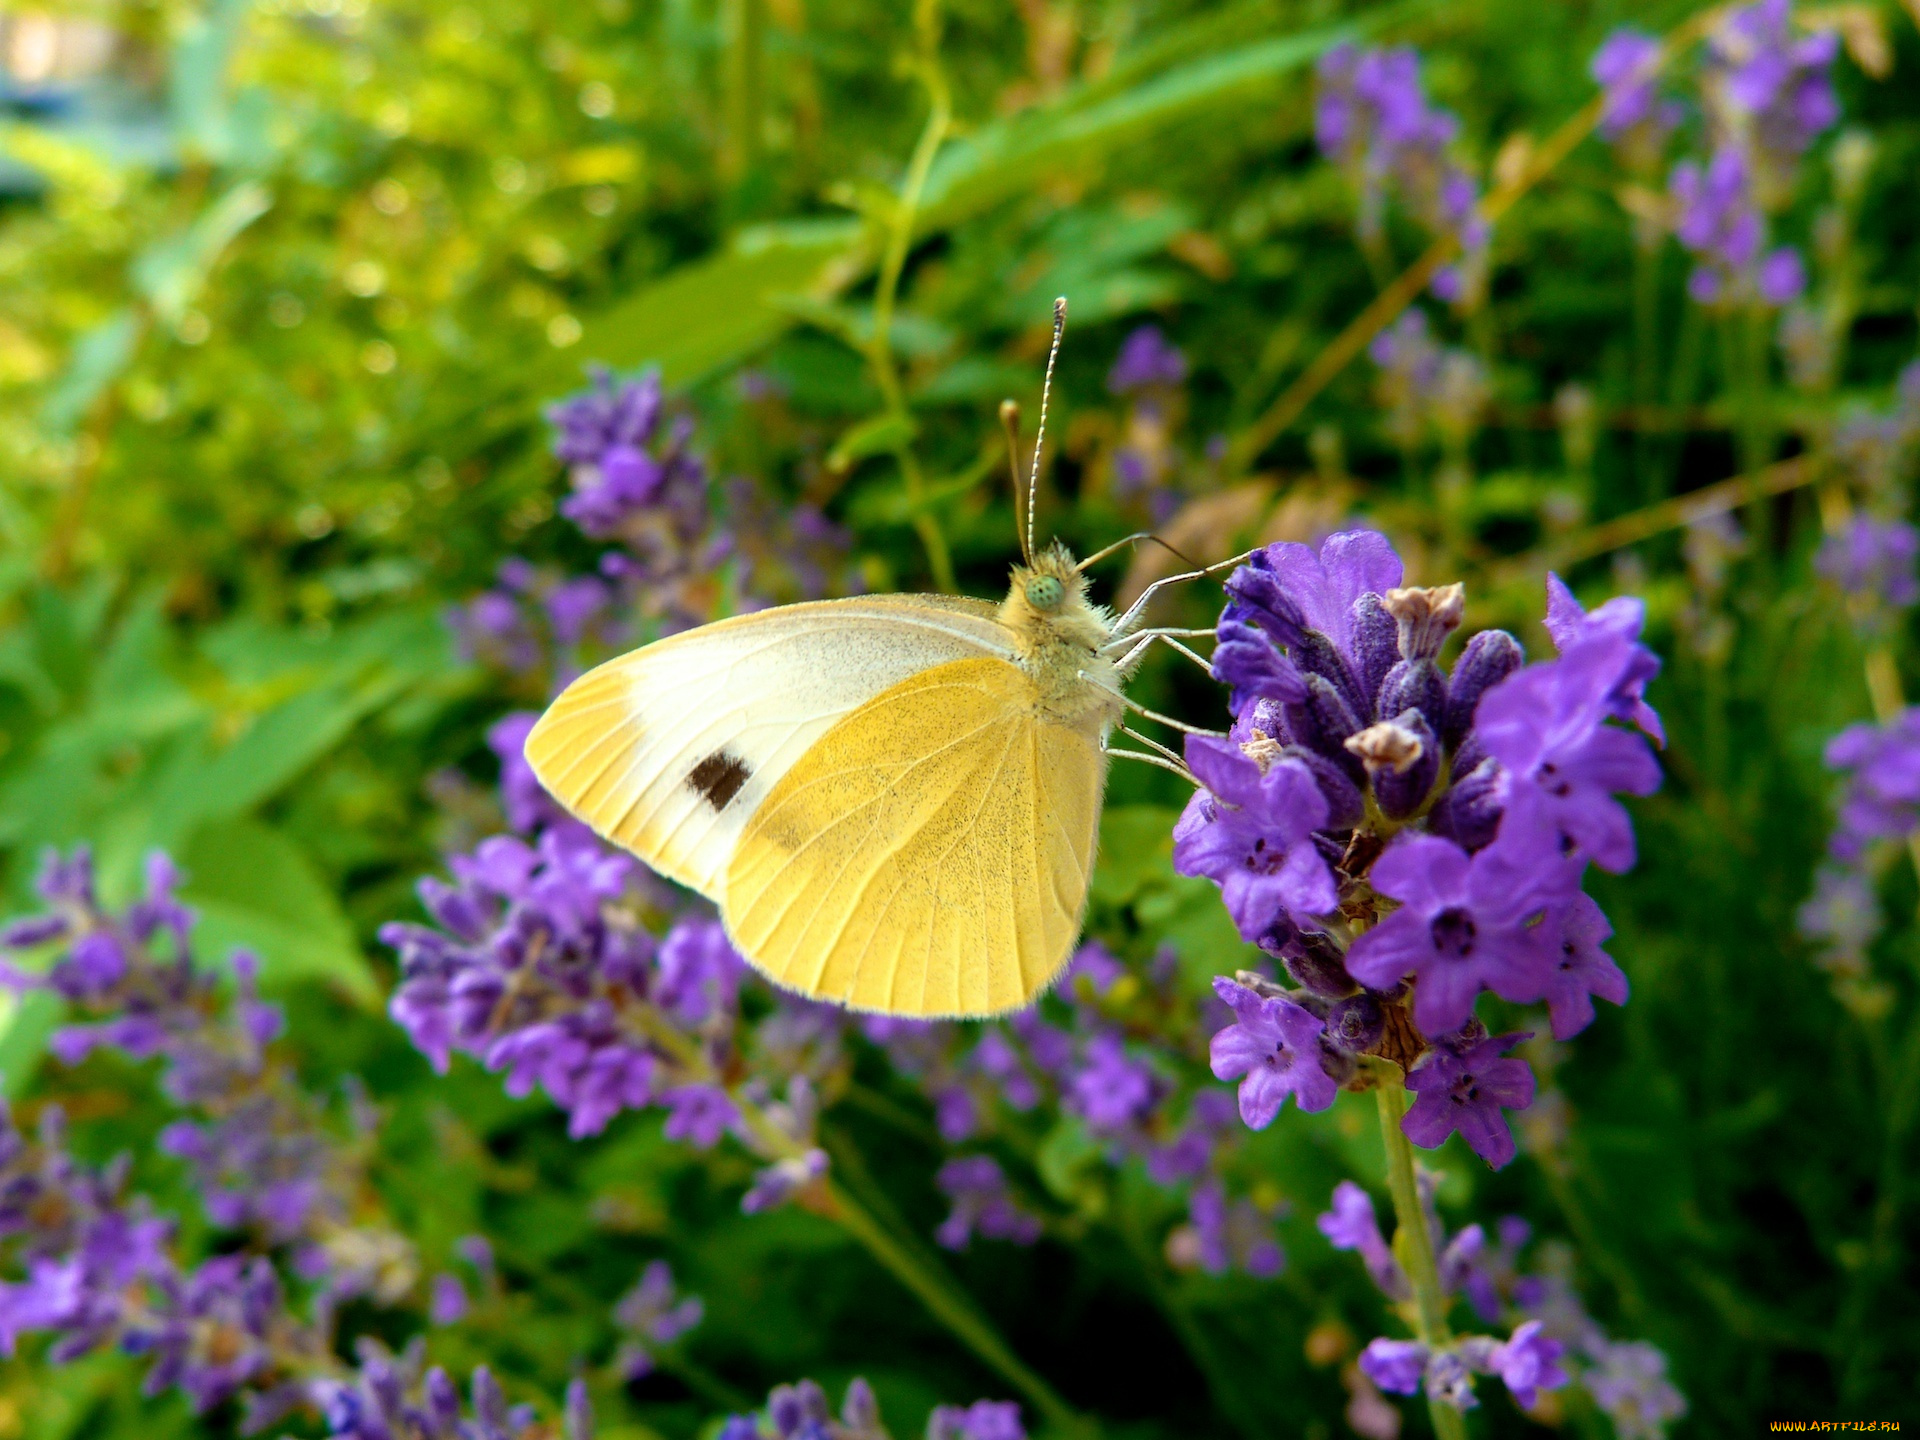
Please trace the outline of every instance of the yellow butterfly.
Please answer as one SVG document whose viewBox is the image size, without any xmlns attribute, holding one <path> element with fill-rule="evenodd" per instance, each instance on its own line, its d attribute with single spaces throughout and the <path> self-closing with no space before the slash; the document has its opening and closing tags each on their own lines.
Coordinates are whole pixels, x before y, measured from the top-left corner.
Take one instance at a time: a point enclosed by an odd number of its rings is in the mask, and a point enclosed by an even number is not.
<svg viewBox="0 0 1920 1440">
<path fill-rule="evenodd" d="M 1032 501 L 1053 368 L 1066 311 L 1058 301 L 1028 498 L 1023 557 L 1003 603 L 911 593 L 803 603 L 737 616 L 666 638 L 604 664 L 569 685 L 529 733 L 524 753 L 552 796 L 603 836 L 714 901 L 735 948 L 779 986 L 858 1009 L 915 1017 L 990 1015 L 1026 1006 L 1060 974 L 1080 931 L 1094 858 L 1109 753 L 1179 768 L 1171 752 L 1110 751 L 1107 739 L 1129 707 L 1121 688 L 1147 643 L 1177 631 L 1135 631 L 1151 589 L 1120 619 L 1087 599 L 1084 565 L 1059 544 L 1033 554 Z"/>
</svg>

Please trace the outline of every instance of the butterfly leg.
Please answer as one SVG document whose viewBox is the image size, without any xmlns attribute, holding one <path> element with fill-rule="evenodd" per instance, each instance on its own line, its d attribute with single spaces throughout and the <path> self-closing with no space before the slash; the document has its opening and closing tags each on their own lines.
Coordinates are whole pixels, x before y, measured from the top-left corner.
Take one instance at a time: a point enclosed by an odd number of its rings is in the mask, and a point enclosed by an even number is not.
<svg viewBox="0 0 1920 1440">
<path fill-rule="evenodd" d="M 1115 624 L 1110 633 L 1116 637 L 1125 634 L 1133 626 L 1157 592 L 1164 587 L 1209 575 L 1236 566 L 1249 558 L 1255 552 L 1251 550 L 1213 565 L 1156 581 L 1147 586 L 1129 609 Z"/>
</svg>

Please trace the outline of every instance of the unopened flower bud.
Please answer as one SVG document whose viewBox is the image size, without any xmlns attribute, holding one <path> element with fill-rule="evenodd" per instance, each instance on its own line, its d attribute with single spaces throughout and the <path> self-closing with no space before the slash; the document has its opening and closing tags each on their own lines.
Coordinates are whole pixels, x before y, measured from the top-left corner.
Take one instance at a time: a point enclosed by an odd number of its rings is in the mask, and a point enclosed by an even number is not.
<svg viewBox="0 0 1920 1440">
<path fill-rule="evenodd" d="M 1344 748 L 1344 741 L 1362 727 L 1338 688 L 1320 675 L 1308 675 L 1305 700 L 1287 707 L 1288 728 L 1300 743 L 1339 764 L 1358 781 L 1364 778 L 1363 768 Z"/>
<path fill-rule="evenodd" d="M 1365 1053 L 1378 1043 L 1384 1033 L 1385 1014 L 1378 998 L 1370 992 L 1364 992 L 1339 1001 L 1332 1007 L 1328 1015 L 1325 1034 L 1330 1044 L 1351 1054 Z"/>
<path fill-rule="evenodd" d="M 1302 931 L 1282 959 L 1289 975 L 1305 988 L 1320 995 L 1335 999 L 1351 995 L 1357 986 L 1345 967 L 1343 953 L 1330 935 L 1320 931 Z"/>
<path fill-rule="evenodd" d="M 1428 817 L 1429 828 L 1434 833 L 1453 840 L 1469 851 L 1476 851 L 1491 843 L 1495 836 L 1505 804 L 1506 774 L 1496 761 L 1488 757 L 1457 778 L 1435 804 Z"/>
<path fill-rule="evenodd" d="M 1367 721 L 1379 713 L 1376 704 L 1382 682 L 1399 659 L 1398 622 L 1388 611 L 1380 595 L 1370 592 L 1360 595 L 1351 608 L 1351 641 L 1349 649 L 1366 707 L 1360 718 Z"/>
<path fill-rule="evenodd" d="M 1383 683 L 1378 699 L 1378 713 L 1384 718 L 1398 717 L 1408 709 L 1417 710 L 1425 717 L 1432 733 L 1437 737 L 1443 729 L 1448 712 L 1448 684 L 1445 676 L 1431 659 L 1409 659 L 1396 664 Z"/>
<path fill-rule="evenodd" d="M 1384 606 L 1397 622 L 1399 653 L 1404 660 L 1431 659 L 1437 655 L 1448 637 L 1460 625 L 1464 612 L 1464 585 L 1457 583 L 1431 588 L 1409 587 L 1390 590 L 1384 597 Z"/>
<path fill-rule="evenodd" d="M 1288 746 L 1285 752 L 1287 757 L 1301 762 L 1311 771 L 1328 806 L 1327 829 L 1336 830 L 1346 829 L 1358 824 L 1364 813 L 1364 796 L 1347 768 L 1319 754 L 1299 746 Z"/>
<path fill-rule="evenodd" d="M 1442 732 L 1443 738 L 1450 747 L 1458 744 L 1471 728 L 1475 710 L 1486 692 L 1524 664 L 1524 651 L 1513 635 L 1501 630 L 1488 630 L 1476 634 L 1467 644 L 1454 668 L 1449 689 L 1448 707 Z"/>
</svg>

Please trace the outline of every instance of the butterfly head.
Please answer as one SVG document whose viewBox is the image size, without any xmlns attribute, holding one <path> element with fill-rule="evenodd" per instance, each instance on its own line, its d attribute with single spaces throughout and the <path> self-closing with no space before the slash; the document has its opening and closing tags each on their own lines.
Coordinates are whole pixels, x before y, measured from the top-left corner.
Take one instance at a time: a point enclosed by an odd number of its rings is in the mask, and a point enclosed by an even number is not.
<svg viewBox="0 0 1920 1440">
<path fill-rule="evenodd" d="M 1096 648 L 1106 640 L 1109 622 L 1103 610 L 1086 599 L 1086 580 L 1070 551 L 1057 543 L 1034 556 L 1032 563 L 1014 566 L 1009 592 L 1000 612 L 1000 622 L 1037 647 L 1051 641 Z"/>
</svg>

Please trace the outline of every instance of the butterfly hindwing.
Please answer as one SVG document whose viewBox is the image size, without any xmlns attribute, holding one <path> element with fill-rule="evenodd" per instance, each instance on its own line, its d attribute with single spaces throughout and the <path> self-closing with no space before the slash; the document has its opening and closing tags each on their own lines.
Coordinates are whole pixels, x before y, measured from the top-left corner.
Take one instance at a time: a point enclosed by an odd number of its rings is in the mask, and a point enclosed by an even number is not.
<svg viewBox="0 0 1920 1440">
<path fill-rule="evenodd" d="M 815 997 L 894 1014 L 944 1016 L 995 1014 L 1027 1003 L 1057 975 L 1078 933 L 1092 865 L 1104 777 L 1104 756 L 1088 731 L 1042 719 L 1031 679 L 1003 658 L 976 657 L 951 661 L 898 682 L 830 727 L 776 783 L 745 825 L 728 869 L 722 914 L 740 951 L 780 984 Z"/>
<path fill-rule="evenodd" d="M 526 741 L 525 756 L 548 791 L 600 834 L 638 855 L 656 869 L 722 903 L 728 864 L 749 816 L 818 739 L 859 707 L 913 675 L 959 659 L 1006 655 L 1007 639 L 986 602 L 902 594 L 810 603 L 747 614 L 677 635 L 608 662 L 573 682 L 541 718 Z"/>
</svg>

